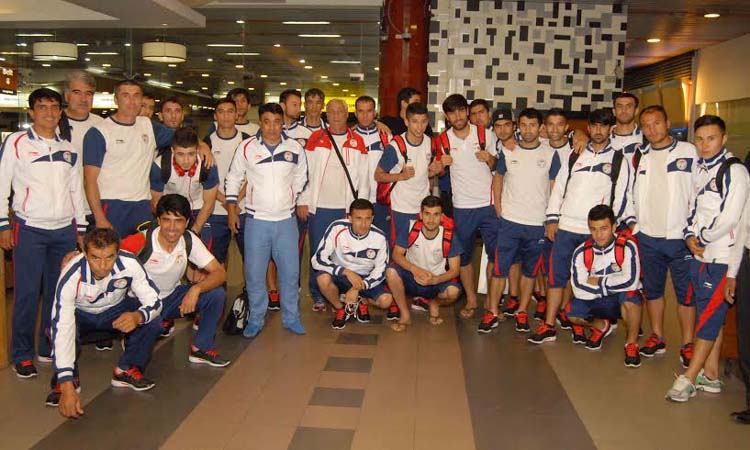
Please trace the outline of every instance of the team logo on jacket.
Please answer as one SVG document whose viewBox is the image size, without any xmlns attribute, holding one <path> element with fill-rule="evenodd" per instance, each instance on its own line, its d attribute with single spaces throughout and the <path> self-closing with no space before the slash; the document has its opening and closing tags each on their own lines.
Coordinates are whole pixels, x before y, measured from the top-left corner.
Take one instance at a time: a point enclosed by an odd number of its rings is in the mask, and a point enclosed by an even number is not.
<svg viewBox="0 0 750 450">
<path fill-rule="evenodd" d="M 301 138 L 297 138 L 296 141 L 303 147 L 305 147 L 307 143 L 307 139 Z"/>
<path fill-rule="evenodd" d="M 680 170 L 685 170 L 687 166 L 687 161 L 684 159 L 678 159 L 676 163 L 677 168 Z"/>
<path fill-rule="evenodd" d="M 368 249 L 370 250 L 367 250 L 366 255 L 368 259 L 374 259 L 376 255 L 376 251 L 372 249 Z"/>
<path fill-rule="evenodd" d="M 350 147 L 355 148 L 357 147 L 357 143 L 356 139 L 352 139 L 349 141 Z"/>
<path fill-rule="evenodd" d="M 716 180 L 714 177 L 709 184 L 709 190 L 716 192 L 718 192 L 718 189 Z"/>
<path fill-rule="evenodd" d="M 72 152 L 66 151 L 63 154 L 63 158 L 65 162 L 70 163 L 72 158 L 71 153 Z"/>
<path fill-rule="evenodd" d="M 122 278 L 120 279 L 114 280 L 113 285 L 116 289 L 123 289 L 127 287 L 128 283 L 126 279 Z"/>
<path fill-rule="evenodd" d="M 147 144 L 149 140 L 148 137 L 148 135 L 144 134 L 143 133 L 141 137 L 144 144 Z"/>
<path fill-rule="evenodd" d="M 293 154 L 290 152 L 288 151 L 284 153 L 284 157 L 285 161 L 290 162 L 293 160 Z"/>
<path fill-rule="evenodd" d="M 537 167 L 540 168 L 544 168 L 546 165 L 546 161 L 543 159 L 538 159 L 537 162 Z"/>
<path fill-rule="evenodd" d="M 603 165 L 602 169 L 603 173 L 607 174 L 608 175 L 610 174 L 612 170 L 612 165 L 609 163 L 607 163 Z"/>
<path fill-rule="evenodd" d="M 610 267 L 611 272 L 620 272 L 621 270 L 620 266 L 615 263 L 612 263 Z"/>
</svg>

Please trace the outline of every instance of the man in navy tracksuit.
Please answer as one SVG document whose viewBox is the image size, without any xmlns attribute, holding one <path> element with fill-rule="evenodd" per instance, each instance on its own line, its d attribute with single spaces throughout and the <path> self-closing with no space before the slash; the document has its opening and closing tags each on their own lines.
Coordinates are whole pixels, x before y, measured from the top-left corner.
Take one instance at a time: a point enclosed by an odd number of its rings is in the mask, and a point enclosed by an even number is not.
<svg viewBox="0 0 750 450">
<path fill-rule="evenodd" d="M 8 136 L 0 150 L 0 198 L 6 207 L 12 190 L 13 223 L 11 228 L 7 207 L 0 208 L 0 247 L 5 250 L 14 250 L 15 278 L 15 305 L 13 314 L 12 357 L 15 372 L 19 378 L 30 378 L 38 375 L 34 363 L 34 333 L 37 315 L 37 300 L 43 285 L 43 296 L 38 355 L 39 362 L 51 362 L 51 352 L 48 334 L 52 302 L 62 260 L 65 254 L 76 248 L 77 231 L 84 232 L 86 227 L 80 167 L 76 160 L 81 156 L 69 141 L 64 140 L 55 132 L 62 110 L 62 98 L 57 92 L 44 88 L 33 91 L 29 98 L 29 114 L 34 123 L 28 131 L 19 131 Z"/>
</svg>

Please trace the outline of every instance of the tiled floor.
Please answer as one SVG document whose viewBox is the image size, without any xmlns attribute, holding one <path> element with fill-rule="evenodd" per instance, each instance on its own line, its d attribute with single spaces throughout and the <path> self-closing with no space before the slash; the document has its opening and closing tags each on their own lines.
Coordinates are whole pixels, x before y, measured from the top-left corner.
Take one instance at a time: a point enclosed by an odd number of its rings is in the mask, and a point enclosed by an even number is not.
<svg viewBox="0 0 750 450">
<path fill-rule="evenodd" d="M 53 408 L 43 408 L 50 368 L 43 366 L 37 380 L 18 380 L 9 369 L 0 372 L 0 449 L 41 448 L 70 449 L 88 448 L 167 449 L 419 450 L 572 449 L 749 449 L 750 429 L 729 422 L 728 413 L 742 406 L 742 391 L 737 379 L 728 379 L 721 395 L 700 394 L 687 405 L 669 404 L 662 397 L 680 368 L 673 345 L 664 356 L 645 361 L 640 369 L 625 369 L 622 363 L 623 329 L 608 339 L 602 352 L 590 352 L 571 344 L 565 331 L 555 343 L 532 347 L 507 321 L 489 336 L 476 334 L 477 317 L 469 321 L 457 319 L 453 309 L 443 308 L 444 324 L 437 327 L 427 324 L 426 314 L 414 314 L 413 325 L 404 333 L 393 333 L 379 311 L 371 324 L 350 323 L 342 332 L 330 329 L 330 314 L 313 313 L 304 298 L 303 321 L 309 333 L 298 337 L 281 328 L 279 314 L 270 312 L 265 329 L 254 341 L 220 335 L 218 348 L 234 361 L 226 370 L 192 366 L 186 362 L 185 349 L 192 332 L 187 321 L 180 322 L 175 337 L 159 343 L 147 373 L 159 383 L 155 389 L 144 394 L 110 389 L 109 372 L 120 351 L 99 353 L 87 347 L 81 359 L 85 418 L 65 423 Z M 668 343 L 676 342 L 676 325 L 673 310 L 667 316 Z"/>
</svg>

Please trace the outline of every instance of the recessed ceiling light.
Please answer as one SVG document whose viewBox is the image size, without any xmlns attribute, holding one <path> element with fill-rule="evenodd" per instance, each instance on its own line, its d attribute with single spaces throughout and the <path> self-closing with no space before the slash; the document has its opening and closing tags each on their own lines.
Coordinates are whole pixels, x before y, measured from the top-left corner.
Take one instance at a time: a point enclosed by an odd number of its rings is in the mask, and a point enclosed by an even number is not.
<svg viewBox="0 0 750 450">
<path fill-rule="evenodd" d="M 202 73 L 201 76 L 205 78 L 205 77 L 209 77 L 209 74 L 207 73 Z"/>
<path fill-rule="evenodd" d="M 346 89 L 342 89 L 342 92 L 347 92 L 350 90 Z"/>
<path fill-rule="evenodd" d="M 245 46 L 242 44 L 226 44 L 220 43 L 222 44 L 207 44 L 207 47 L 213 47 L 232 48 L 241 48 Z"/>
<path fill-rule="evenodd" d="M 160 25 L 164 26 L 168 26 L 168 23 L 163 23 Z"/>
<path fill-rule="evenodd" d="M 261 53 L 253 52 L 227 52 L 226 55 L 231 56 L 259 56 L 260 54 Z"/>
<path fill-rule="evenodd" d="M 43 63 L 42 65 L 41 63 L 42 67 L 51 67 L 51 64 L 47 63 Z"/>
<path fill-rule="evenodd" d="M 184 84 L 183 83 L 183 81 L 175 81 L 175 84 L 180 85 Z"/>
<path fill-rule="evenodd" d="M 127 47 L 131 47 L 131 43 L 125 43 L 124 46 Z"/>
<path fill-rule="evenodd" d="M 143 74 L 145 77 L 149 77 L 153 75 L 150 73 L 145 73 Z"/>
<path fill-rule="evenodd" d="M 331 60 L 330 63 L 337 64 L 361 64 L 361 61 L 353 60 Z"/>
<path fill-rule="evenodd" d="M 328 76 L 324 75 L 321 75 L 320 78 L 323 79 L 328 79 Z"/>
<path fill-rule="evenodd" d="M 309 38 L 339 38 L 342 36 L 339 34 L 298 34 L 298 37 Z"/>
<path fill-rule="evenodd" d="M 175 64 L 168 64 L 168 67 L 173 68 L 177 67 L 177 65 Z"/>
<path fill-rule="evenodd" d="M 204 87 L 206 86 L 200 88 L 203 90 L 208 90 L 208 87 Z"/>
<path fill-rule="evenodd" d="M 339 86 L 341 84 L 339 83 L 334 83 L 331 85 L 335 86 Z"/>
<path fill-rule="evenodd" d="M 81 47 L 87 47 L 90 45 L 86 43 L 76 43 L 76 46 Z"/>
<path fill-rule="evenodd" d="M 237 64 L 236 66 L 235 64 L 235 68 L 239 69 L 243 69 L 244 67 L 245 66 L 241 64 Z"/>
<path fill-rule="evenodd" d="M 0 57 L 0 61 L 6 61 L 6 59 L 2 57 Z"/>
<path fill-rule="evenodd" d="M 281 47 L 281 44 L 277 44 L 279 43 L 275 44 L 274 43 L 274 47 L 279 48 Z"/>
<path fill-rule="evenodd" d="M 279 84 L 282 86 L 286 86 L 288 84 L 285 82 L 280 82 Z"/>
<path fill-rule="evenodd" d="M 288 25 L 326 25 L 331 23 L 328 21 L 284 21 L 281 23 Z"/>
<path fill-rule="evenodd" d="M 21 47 L 27 47 L 27 44 L 25 43 L 17 43 L 16 46 Z"/>
<path fill-rule="evenodd" d="M 712 19 L 719 18 L 721 14 L 717 13 L 705 13 L 703 17 L 708 19 Z"/>
<path fill-rule="evenodd" d="M 55 34 L 45 33 L 16 33 L 15 36 L 18 37 L 53 37 L 54 35 Z"/>
<path fill-rule="evenodd" d="M 236 23 L 239 24 L 243 24 L 246 22 L 243 20 L 236 20 Z"/>
<path fill-rule="evenodd" d="M 253 87 L 246 88 L 250 91 L 254 91 L 255 89 L 254 87 Z"/>
<path fill-rule="evenodd" d="M 260 77 L 261 78 L 266 78 L 269 76 L 265 74 L 261 74 Z"/>
<path fill-rule="evenodd" d="M 92 60 L 90 58 L 86 58 L 84 59 L 86 62 L 90 62 Z"/>
<path fill-rule="evenodd" d="M 350 93 L 350 97 L 356 97 L 356 94 L 352 93 L 351 95 Z"/>
<path fill-rule="evenodd" d="M 299 59 L 299 63 L 303 64 L 307 61 L 305 59 Z"/>
<path fill-rule="evenodd" d="M 105 63 L 101 65 L 103 66 L 101 67 L 111 67 L 111 64 Z"/>
<path fill-rule="evenodd" d="M 374 67 L 375 72 L 376 71 L 379 71 L 379 67 L 375 66 L 377 67 Z"/>
<path fill-rule="evenodd" d="M 659 38 L 650 38 L 646 40 L 648 41 L 646 42 L 651 43 L 657 43 L 661 42 L 661 39 Z"/>
<path fill-rule="evenodd" d="M 119 54 L 116 52 L 87 52 L 86 55 L 93 56 L 91 55 L 100 56 L 114 56 Z"/>
<path fill-rule="evenodd" d="M 213 58 L 207 58 L 207 62 L 213 62 Z"/>
<path fill-rule="evenodd" d="M 314 67 L 310 65 L 306 65 L 305 67 L 304 65 L 304 69 L 305 69 L 309 70 L 313 68 Z"/>
<path fill-rule="evenodd" d="M 233 85 L 236 83 L 233 81 L 228 81 L 227 84 L 229 85 Z"/>
<path fill-rule="evenodd" d="M 1 55 L 29 55 L 29 52 L 19 51 L 4 51 L 0 52 Z"/>
</svg>

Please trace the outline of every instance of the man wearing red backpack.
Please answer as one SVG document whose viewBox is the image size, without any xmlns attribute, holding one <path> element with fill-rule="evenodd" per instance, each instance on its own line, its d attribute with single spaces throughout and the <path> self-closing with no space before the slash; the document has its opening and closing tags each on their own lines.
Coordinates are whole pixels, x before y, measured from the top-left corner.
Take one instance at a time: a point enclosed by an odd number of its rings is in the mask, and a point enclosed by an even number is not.
<svg viewBox="0 0 750 450">
<path fill-rule="evenodd" d="M 443 215 L 441 198 L 430 195 L 422 200 L 419 217 L 411 222 L 408 230 L 397 237 L 397 241 L 392 254 L 393 262 L 386 272 L 388 286 L 396 302 L 405 304 L 405 296 L 409 295 L 420 298 L 429 305 L 430 321 L 433 325 L 440 325 L 443 321 L 439 316 L 439 307 L 455 302 L 461 294 L 461 288 L 458 279 L 460 268 L 460 256 L 462 252 L 459 241 L 453 238 L 453 222 Z M 403 331 L 405 324 L 409 322 L 409 310 L 402 312 L 401 322 L 392 326 L 395 331 Z"/>
<path fill-rule="evenodd" d="M 626 367 L 640 367 L 640 359 L 637 341 L 641 315 L 641 297 L 637 291 L 640 285 L 640 259 L 637 246 L 628 233 L 616 234 L 617 224 L 614 211 L 607 205 L 598 205 L 589 210 L 588 221 L 591 237 L 574 250 L 571 268 L 571 280 L 574 297 L 569 304 L 568 316 L 574 327 L 574 344 L 584 344 L 587 350 L 600 350 L 604 339 L 613 332 L 612 323 L 622 317 L 627 327 L 624 362 Z M 584 328 L 590 328 L 590 335 L 586 337 Z"/>
</svg>

